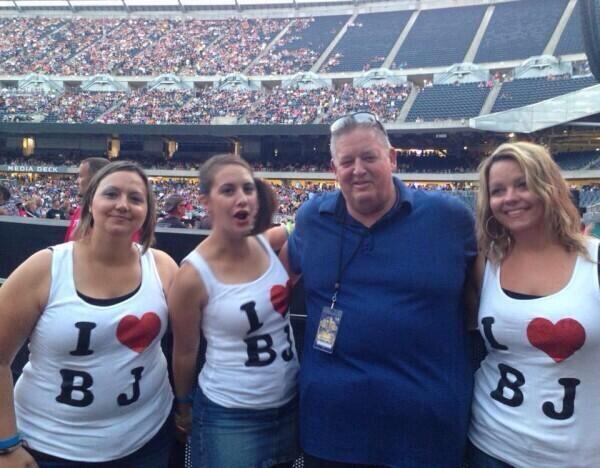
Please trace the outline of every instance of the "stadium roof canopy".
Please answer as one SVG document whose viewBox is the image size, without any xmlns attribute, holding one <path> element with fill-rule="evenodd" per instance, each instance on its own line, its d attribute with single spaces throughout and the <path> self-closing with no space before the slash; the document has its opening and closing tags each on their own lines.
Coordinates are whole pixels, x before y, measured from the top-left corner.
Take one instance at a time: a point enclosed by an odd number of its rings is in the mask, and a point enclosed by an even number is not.
<svg viewBox="0 0 600 468">
<path fill-rule="evenodd" d="M 242 8 L 246 6 L 257 7 L 263 6 L 267 7 L 272 6 L 276 8 L 281 7 L 308 6 L 347 5 L 356 6 L 378 4 L 391 4 L 401 9 L 414 9 L 416 5 L 427 7 L 443 7 L 482 3 L 482 1 L 472 0 L 420 0 L 416 2 L 412 0 L 0 0 L 0 10 L 13 9 L 20 10 L 72 10 L 93 8 L 100 10 L 104 8 L 112 9 L 119 8 L 127 11 L 131 6 L 135 9 L 179 9 L 184 10 L 188 7 L 225 7 Z M 483 3 L 498 3 L 515 0 L 483 0 Z"/>
<path fill-rule="evenodd" d="M 158 6 L 204 5 L 208 6 L 217 5 L 244 6 L 245 5 L 287 5 L 292 6 L 298 4 L 310 4 L 314 3 L 325 4 L 351 3 L 360 4 L 377 3 L 377 0 L 353 0 L 349 2 L 348 0 L 0 0 L 0 7 L 10 8 L 13 7 L 17 8 L 22 7 L 26 8 L 63 7 L 68 8 L 86 6 L 94 7 L 117 6 L 145 6 L 149 7 Z"/>
</svg>

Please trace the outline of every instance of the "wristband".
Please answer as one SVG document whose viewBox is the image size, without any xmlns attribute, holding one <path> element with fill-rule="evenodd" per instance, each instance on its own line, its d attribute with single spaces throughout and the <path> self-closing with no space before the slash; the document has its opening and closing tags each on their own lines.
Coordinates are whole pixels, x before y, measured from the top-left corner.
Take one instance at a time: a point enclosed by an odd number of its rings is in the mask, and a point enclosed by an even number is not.
<svg viewBox="0 0 600 468">
<path fill-rule="evenodd" d="M 194 400 L 195 392 L 195 390 L 194 390 L 189 392 L 189 393 L 182 397 L 179 397 L 175 396 L 175 402 L 181 404 L 192 404 Z"/>
<path fill-rule="evenodd" d="M 8 438 L 2 439 L 0 439 L 0 450 L 7 449 L 17 445 L 22 441 L 21 436 L 18 432 L 16 434 Z"/>
</svg>

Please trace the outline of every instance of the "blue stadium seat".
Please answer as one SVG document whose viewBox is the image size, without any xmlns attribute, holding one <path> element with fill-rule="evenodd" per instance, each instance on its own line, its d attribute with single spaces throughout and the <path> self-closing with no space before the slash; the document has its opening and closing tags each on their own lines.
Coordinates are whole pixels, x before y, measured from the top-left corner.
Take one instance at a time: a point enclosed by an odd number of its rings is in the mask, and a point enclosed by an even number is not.
<svg viewBox="0 0 600 468">
<path fill-rule="evenodd" d="M 476 63 L 524 59 L 537 55 L 541 55 L 565 9 L 568 0 L 526 0 L 495 5 L 495 10 L 479 48 L 475 61 Z"/>
<path fill-rule="evenodd" d="M 404 28 L 413 11 L 400 11 L 357 15 L 353 26 L 349 27 L 343 37 L 334 49 L 330 57 L 339 57 L 336 65 L 322 67 L 321 71 L 334 72 L 357 71 L 380 67 Z"/>
<path fill-rule="evenodd" d="M 577 170 L 586 168 L 591 162 L 597 159 L 600 159 L 600 152 L 591 152 L 560 153 L 554 155 L 555 162 L 560 166 L 562 170 Z"/>
<path fill-rule="evenodd" d="M 486 6 L 473 6 L 469 7 L 439 9 L 422 11 L 395 58 L 394 62 L 397 68 L 417 68 L 422 67 L 445 66 L 463 62 L 465 56 L 479 26 L 486 10 Z"/>
<path fill-rule="evenodd" d="M 283 50 L 292 51 L 307 49 L 316 52 L 317 59 L 324 51 L 350 17 L 346 15 L 336 15 L 334 16 L 321 16 L 315 17 L 309 27 L 297 33 L 297 37 L 291 41 L 274 47 L 275 52 Z M 299 71 L 309 71 L 307 70 L 296 70 Z"/>
<path fill-rule="evenodd" d="M 579 8 L 575 8 L 561 36 L 561 38 L 554 53 L 555 56 L 579 53 L 583 53 L 585 50 L 582 30 L 581 17 L 581 12 Z"/>
<path fill-rule="evenodd" d="M 463 84 L 436 85 L 424 88 L 417 97 L 407 117 L 407 121 L 415 121 L 419 120 L 430 121 L 449 119 L 458 119 L 474 117 L 479 114 L 487 96 L 490 90 L 484 83 L 469 83 Z"/>
<path fill-rule="evenodd" d="M 597 84 L 596 79 L 592 76 L 580 78 L 562 79 L 536 78 L 520 79 L 503 83 L 500 91 L 491 112 L 498 112 L 528 105 L 582 89 Z"/>
</svg>

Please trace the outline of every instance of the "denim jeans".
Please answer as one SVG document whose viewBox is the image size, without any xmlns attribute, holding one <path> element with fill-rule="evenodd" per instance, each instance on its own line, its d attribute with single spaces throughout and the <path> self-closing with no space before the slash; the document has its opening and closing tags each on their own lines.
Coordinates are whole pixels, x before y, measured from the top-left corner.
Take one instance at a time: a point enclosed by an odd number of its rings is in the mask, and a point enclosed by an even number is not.
<svg viewBox="0 0 600 468">
<path fill-rule="evenodd" d="M 276 465 L 294 461 L 298 454 L 298 403 L 297 398 L 279 408 L 261 410 L 226 408 L 216 404 L 210 400 L 198 388 L 194 402 L 191 447 L 193 468 L 214 468 L 218 467 L 237 468 L 268 468 Z"/>
<path fill-rule="evenodd" d="M 469 441 L 467 446 L 466 463 L 466 468 L 513 468 L 512 466 L 487 454 L 479 449 Z"/>
<path fill-rule="evenodd" d="M 138 450 L 120 459 L 106 462 L 91 462 L 66 460 L 56 457 L 37 452 L 33 450 L 28 450 L 32 455 L 38 464 L 39 468 L 152 468 L 167 468 L 169 463 L 169 459 L 174 440 L 174 430 L 173 417 L 170 416 L 155 436 Z M 97 450 L 102 451 L 101 446 Z"/>
</svg>

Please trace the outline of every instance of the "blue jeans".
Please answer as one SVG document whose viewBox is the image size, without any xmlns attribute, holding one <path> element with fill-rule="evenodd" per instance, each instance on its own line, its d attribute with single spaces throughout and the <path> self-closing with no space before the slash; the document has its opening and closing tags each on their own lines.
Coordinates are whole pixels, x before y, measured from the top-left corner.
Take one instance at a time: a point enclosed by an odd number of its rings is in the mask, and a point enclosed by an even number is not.
<svg viewBox="0 0 600 468">
<path fill-rule="evenodd" d="M 466 463 L 467 468 L 513 468 L 512 466 L 487 454 L 479 449 L 469 441 L 467 446 Z"/>
<path fill-rule="evenodd" d="M 210 400 L 198 388 L 194 402 L 191 447 L 193 468 L 215 468 L 219 467 L 236 468 L 268 468 L 276 465 L 294 461 L 298 454 L 298 403 L 297 398 L 279 408 L 261 410 L 226 408 L 216 404 Z"/>
<path fill-rule="evenodd" d="M 89 462 L 65 460 L 60 458 L 38 452 L 28 449 L 31 454 L 38 464 L 39 468 L 147 468 L 167 468 L 174 440 L 174 429 L 173 416 L 169 417 L 157 434 L 138 450 L 120 459 L 104 462 Z M 98 451 L 102 451 L 101 447 L 98 447 Z"/>
</svg>

